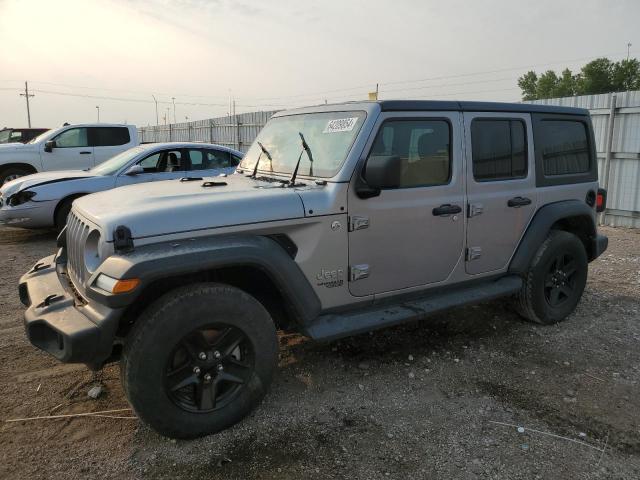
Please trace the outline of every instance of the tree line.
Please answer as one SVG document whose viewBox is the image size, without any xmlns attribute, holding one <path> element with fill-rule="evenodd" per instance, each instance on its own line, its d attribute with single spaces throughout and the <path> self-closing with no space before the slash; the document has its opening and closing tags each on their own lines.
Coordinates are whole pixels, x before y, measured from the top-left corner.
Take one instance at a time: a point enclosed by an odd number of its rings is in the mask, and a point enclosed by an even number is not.
<svg viewBox="0 0 640 480">
<path fill-rule="evenodd" d="M 539 75 L 535 71 L 530 71 L 518 78 L 518 85 L 522 92 L 523 100 L 531 100 L 579 95 L 585 95 L 634 90 L 640 90 L 640 62 L 636 59 L 628 59 L 614 62 L 606 58 L 598 58 L 584 65 L 579 72 L 574 74 L 568 67 L 558 74 L 551 69 Z"/>
</svg>

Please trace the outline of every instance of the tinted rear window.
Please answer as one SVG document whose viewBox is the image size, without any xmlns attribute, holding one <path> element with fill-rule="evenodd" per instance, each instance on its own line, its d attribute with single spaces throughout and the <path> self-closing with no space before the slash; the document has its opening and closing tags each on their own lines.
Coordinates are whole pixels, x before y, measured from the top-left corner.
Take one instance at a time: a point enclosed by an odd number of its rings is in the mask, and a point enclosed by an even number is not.
<svg viewBox="0 0 640 480">
<path fill-rule="evenodd" d="M 518 120 L 495 120 L 480 119 L 472 121 L 471 130 L 473 167 L 474 180 L 481 181 L 506 180 L 526 177 L 527 172 L 526 151 L 526 141 L 525 126 L 523 122 Z"/>
<path fill-rule="evenodd" d="M 549 176 L 583 173 L 590 171 L 590 156 L 586 125 L 582 122 L 562 120 L 544 120 L 535 134 L 539 136 L 536 140 L 542 158 L 544 175 Z"/>
<path fill-rule="evenodd" d="M 93 127 L 91 129 L 93 137 L 93 146 L 116 146 L 125 144 L 130 142 L 130 137 L 128 128 L 124 127 Z"/>
</svg>

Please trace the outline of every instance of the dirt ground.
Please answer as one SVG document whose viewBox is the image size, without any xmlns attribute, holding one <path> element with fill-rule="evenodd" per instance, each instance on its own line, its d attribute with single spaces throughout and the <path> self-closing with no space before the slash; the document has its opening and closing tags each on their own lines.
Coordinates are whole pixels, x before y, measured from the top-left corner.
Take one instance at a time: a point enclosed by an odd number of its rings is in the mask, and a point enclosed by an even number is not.
<svg viewBox="0 0 640 480">
<path fill-rule="evenodd" d="M 0 479 L 43 478 L 147 478 L 240 479 L 359 478 L 632 479 L 640 478 L 640 230 L 603 229 L 610 239 L 609 250 L 591 266 L 587 289 L 576 313 L 559 326 L 543 327 L 521 322 L 504 301 L 451 311 L 427 321 L 327 344 L 314 344 L 295 336 L 282 336 L 281 369 L 267 399 L 253 414 L 231 430 L 195 441 L 171 441 L 151 431 L 126 411 L 112 413 L 119 418 L 89 417 L 13 422 L 8 419 L 128 408 L 120 385 L 117 366 L 111 366 L 95 377 L 80 365 L 62 365 L 30 345 L 24 337 L 17 279 L 40 258 L 54 252 L 54 234 L 5 229 L 0 233 Z M 87 397 L 89 387 L 101 382 L 106 392 L 96 401 Z"/>
</svg>

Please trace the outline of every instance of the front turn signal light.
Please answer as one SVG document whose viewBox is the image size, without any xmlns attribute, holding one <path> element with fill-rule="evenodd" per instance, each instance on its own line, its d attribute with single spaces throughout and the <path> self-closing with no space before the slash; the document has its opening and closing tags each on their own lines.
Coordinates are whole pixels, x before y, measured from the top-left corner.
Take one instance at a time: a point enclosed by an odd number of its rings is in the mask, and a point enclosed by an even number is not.
<svg viewBox="0 0 640 480">
<path fill-rule="evenodd" d="M 100 274 L 95 282 L 95 286 L 110 293 L 115 294 L 127 293 L 135 289 L 139 285 L 140 281 L 139 279 L 115 279 L 104 274 Z"/>
</svg>

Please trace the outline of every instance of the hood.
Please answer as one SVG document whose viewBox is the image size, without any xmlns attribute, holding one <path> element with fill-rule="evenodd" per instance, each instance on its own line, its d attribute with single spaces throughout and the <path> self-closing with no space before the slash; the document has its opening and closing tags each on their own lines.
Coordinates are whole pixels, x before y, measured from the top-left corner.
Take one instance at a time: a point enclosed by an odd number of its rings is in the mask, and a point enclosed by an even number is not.
<svg viewBox="0 0 640 480">
<path fill-rule="evenodd" d="M 7 198 L 19 191 L 32 187 L 36 187 L 40 185 L 60 182 L 67 180 L 89 177 L 94 176 L 94 175 L 87 171 L 77 170 L 72 170 L 70 171 L 58 171 L 37 173 L 20 177 L 3 185 L 0 191 L 3 197 Z"/>
<path fill-rule="evenodd" d="M 12 143 L 8 143 L 4 144 L 0 144 L 0 154 L 17 151 L 38 151 L 38 146 L 34 144 Z"/>
<path fill-rule="evenodd" d="M 122 187 L 80 198 L 74 202 L 74 210 L 101 228 L 110 238 L 115 228 L 121 225 L 128 227 L 134 239 L 236 225 L 273 221 L 304 217 L 304 206 L 295 188 L 283 188 L 278 184 L 257 181 L 238 174 L 226 177 L 216 177 L 186 182 L 178 180 L 163 181 Z M 205 181 L 225 182 L 227 185 L 203 187 Z"/>
</svg>

